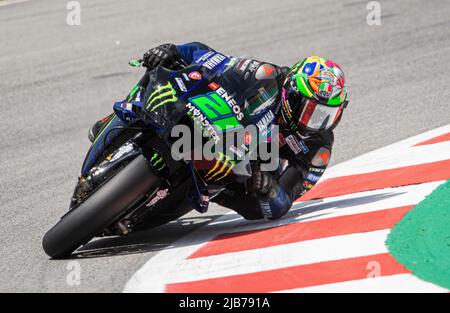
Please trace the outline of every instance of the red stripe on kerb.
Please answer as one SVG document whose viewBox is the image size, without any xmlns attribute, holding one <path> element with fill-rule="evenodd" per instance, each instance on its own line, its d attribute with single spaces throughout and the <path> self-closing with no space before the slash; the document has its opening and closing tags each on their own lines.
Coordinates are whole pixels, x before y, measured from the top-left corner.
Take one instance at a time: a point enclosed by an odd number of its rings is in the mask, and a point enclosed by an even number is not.
<svg viewBox="0 0 450 313">
<path fill-rule="evenodd" d="M 416 144 L 415 143 L 414 147 L 419 146 L 428 145 L 442 142 L 446 141 L 450 141 L 450 133 L 447 133 L 433 138 Z"/>
<path fill-rule="evenodd" d="M 371 212 L 331 218 L 320 220 L 298 223 L 272 228 L 233 233 L 220 235 L 213 240 L 209 242 L 191 255 L 188 259 L 196 258 L 261 248 L 329 237 L 387 229 L 391 229 L 414 206 L 406 206 L 396 208 Z"/>
<path fill-rule="evenodd" d="M 337 196 L 372 190 L 382 189 L 392 187 L 403 186 L 450 179 L 450 160 L 444 160 L 435 162 L 397 168 L 368 173 L 345 176 L 327 179 L 320 183 L 298 200 L 302 201 L 306 201 L 314 199 Z"/>
<path fill-rule="evenodd" d="M 165 289 L 166 292 L 175 293 L 199 293 L 203 292 L 218 293 L 251 293 L 272 292 L 341 282 L 368 278 L 378 274 L 380 276 L 388 276 L 397 274 L 410 273 L 405 267 L 397 262 L 393 257 L 386 253 L 368 256 L 296 266 L 273 270 L 196 281 L 168 284 Z"/>
</svg>

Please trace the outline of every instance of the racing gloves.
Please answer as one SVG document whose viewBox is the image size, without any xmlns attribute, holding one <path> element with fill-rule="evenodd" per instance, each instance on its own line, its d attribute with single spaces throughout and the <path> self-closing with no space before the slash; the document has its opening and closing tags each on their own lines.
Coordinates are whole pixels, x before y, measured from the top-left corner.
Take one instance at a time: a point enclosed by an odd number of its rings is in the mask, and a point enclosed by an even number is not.
<svg viewBox="0 0 450 313">
<path fill-rule="evenodd" d="M 267 195 L 270 191 L 270 190 L 274 183 L 274 179 L 270 172 L 265 171 L 261 171 L 261 170 L 259 165 L 252 165 L 252 176 L 250 180 L 249 190 L 254 193 L 255 193 L 259 195 Z"/>
<path fill-rule="evenodd" d="M 170 69 L 174 68 L 176 63 L 180 58 L 179 53 L 176 46 L 172 44 L 168 43 L 169 44 L 164 44 L 149 50 L 143 55 L 143 66 L 144 66 L 151 70 L 151 69 L 155 68 L 159 65 Z"/>
<path fill-rule="evenodd" d="M 267 219 L 277 219 L 286 213 L 290 208 L 292 204 L 292 200 L 286 191 L 273 176 L 270 172 L 262 171 L 261 170 L 259 165 L 252 165 L 252 175 L 250 182 L 249 190 L 256 196 L 258 203 L 258 207 L 263 217 Z"/>
</svg>

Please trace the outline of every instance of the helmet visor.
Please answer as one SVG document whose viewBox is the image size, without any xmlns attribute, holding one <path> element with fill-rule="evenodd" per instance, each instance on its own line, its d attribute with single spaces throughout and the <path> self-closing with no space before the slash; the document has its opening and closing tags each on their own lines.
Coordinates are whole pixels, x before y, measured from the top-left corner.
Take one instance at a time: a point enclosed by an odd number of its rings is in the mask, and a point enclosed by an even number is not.
<svg viewBox="0 0 450 313">
<path fill-rule="evenodd" d="M 299 108 L 300 112 L 298 126 L 309 131 L 313 131 L 313 132 L 325 130 L 330 128 L 335 123 L 339 116 L 343 106 L 328 106 L 317 101 L 313 99 L 309 99 L 304 97 L 301 101 L 302 102 Z"/>
</svg>

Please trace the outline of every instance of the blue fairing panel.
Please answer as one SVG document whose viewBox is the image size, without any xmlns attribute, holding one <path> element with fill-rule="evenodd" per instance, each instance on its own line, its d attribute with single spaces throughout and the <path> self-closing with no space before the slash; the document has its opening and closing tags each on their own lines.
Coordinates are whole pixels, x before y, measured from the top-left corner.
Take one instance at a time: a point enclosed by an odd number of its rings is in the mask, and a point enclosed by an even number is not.
<svg viewBox="0 0 450 313">
<path fill-rule="evenodd" d="M 181 57 L 186 63 L 190 64 L 196 59 L 202 55 L 209 51 L 210 51 L 214 50 L 212 49 L 206 45 L 199 42 L 190 42 L 192 43 L 187 43 L 182 45 L 178 45 L 176 46 L 179 52 Z"/>
<path fill-rule="evenodd" d="M 122 132 L 123 128 L 127 126 L 127 124 L 123 122 L 114 114 L 109 120 L 105 126 L 100 132 L 93 143 L 84 161 L 81 174 L 85 177 L 89 171 L 95 164 L 98 159 L 114 138 L 115 138 Z"/>
</svg>

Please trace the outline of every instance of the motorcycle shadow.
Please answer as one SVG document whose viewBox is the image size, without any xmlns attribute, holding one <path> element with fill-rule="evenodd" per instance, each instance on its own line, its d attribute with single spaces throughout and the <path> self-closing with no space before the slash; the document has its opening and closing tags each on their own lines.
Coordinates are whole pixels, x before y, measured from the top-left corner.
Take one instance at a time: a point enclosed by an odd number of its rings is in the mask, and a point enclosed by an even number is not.
<svg viewBox="0 0 450 313">
<path fill-rule="evenodd" d="M 72 254 L 71 259 L 105 257 L 145 253 L 150 252 L 156 252 L 165 249 L 170 249 L 175 241 L 200 227 L 209 223 L 222 215 L 210 215 L 204 216 L 183 217 L 164 225 L 151 229 L 141 231 L 124 236 L 107 237 L 95 239 L 83 246 Z"/>
<path fill-rule="evenodd" d="M 131 234 L 123 237 L 111 237 L 101 238 L 90 242 L 72 254 L 72 259 L 83 258 L 92 258 L 155 252 L 162 250 L 174 248 L 174 242 L 201 227 L 207 225 L 218 218 L 222 216 L 221 222 L 213 226 L 216 231 L 226 233 L 230 233 L 235 232 L 236 225 L 233 221 L 240 220 L 239 227 L 243 227 L 254 233 L 266 230 L 270 228 L 278 227 L 301 222 L 306 222 L 311 219 L 328 215 L 341 209 L 352 207 L 357 207 L 383 200 L 402 194 L 403 192 L 386 192 L 376 194 L 362 195 L 350 198 L 330 200 L 325 201 L 321 199 L 295 203 L 290 211 L 282 219 L 271 221 L 261 220 L 249 221 L 245 220 L 237 214 L 227 214 L 224 219 L 223 214 L 183 217 L 169 223 L 156 228 Z"/>
</svg>

